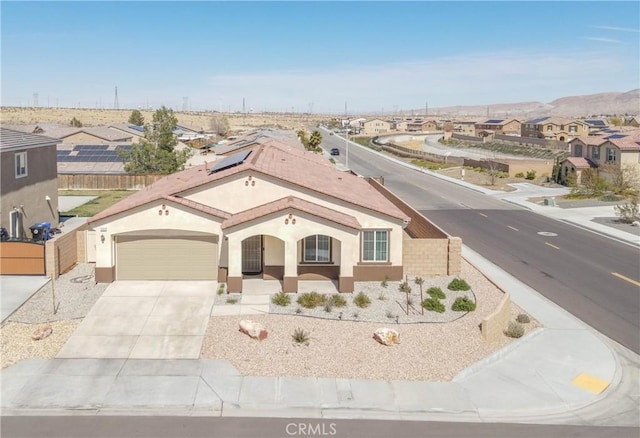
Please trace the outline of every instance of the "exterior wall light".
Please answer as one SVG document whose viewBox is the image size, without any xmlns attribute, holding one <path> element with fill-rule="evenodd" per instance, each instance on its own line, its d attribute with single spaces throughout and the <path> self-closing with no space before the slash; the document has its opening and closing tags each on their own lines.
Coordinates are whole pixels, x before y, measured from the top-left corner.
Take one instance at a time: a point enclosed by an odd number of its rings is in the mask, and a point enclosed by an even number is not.
<svg viewBox="0 0 640 438">
<path fill-rule="evenodd" d="M 105 236 L 103 233 L 100 238 L 102 244 L 103 243 L 104 245 L 105 240 Z"/>
</svg>

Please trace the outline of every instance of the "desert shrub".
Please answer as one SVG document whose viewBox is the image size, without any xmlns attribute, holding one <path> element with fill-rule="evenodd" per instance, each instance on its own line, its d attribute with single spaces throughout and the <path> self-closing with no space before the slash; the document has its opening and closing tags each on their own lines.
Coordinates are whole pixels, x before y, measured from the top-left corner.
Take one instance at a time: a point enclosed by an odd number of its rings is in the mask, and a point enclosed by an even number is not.
<svg viewBox="0 0 640 438">
<path fill-rule="evenodd" d="M 524 323 L 522 324 L 528 323 L 530 322 L 530 318 L 529 315 L 525 314 L 518 314 L 516 320 L 519 323 Z"/>
<path fill-rule="evenodd" d="M 470 289 L 470 287 L 467 282 L 463 279 L 455 278 L 449 283 L 448 288 L 449 290 L 458 291 L 466 291 Z"/>
<path fill-rule="evenodd" d="M 297 314 L 301 314 L 302 313 L 302 309 L 301 307 L 297 307 L 295 310 L 296 315 Z"/>
<path fill-rule="evenodd" d="M 631 223 L 635 221 L 640 220 L 640 210 L 637 198 L 633 198 L 630 202 L 620 205 L 615 206 L 614 209 L 616 216 L 618 216 L 620 222 L 625 223 Z"/>
<path fill-rule="evenodd" d="M 236 304 L 238 301 L 238 299 L 234 298 L 227 298 L 226 303 L 229 304 Z"/>
<path fill-rule="evenodd" d="M 497 171 L 495 174 L 496 177 L 499 178 L 508 178 L 509 176 L 508 172 L 501 171 Z"/>
<path fill-rule="evenodd" d="M 377 299 L 381 301 L 382 301 L 386 300 L 386 296 L 385 296 L 384 292 L 380 292 L 380 294 L 379 294 Z"/>
<path fill-rule="evenodd" d="M 277 305 L 285 307 L 289 305 L 291 302 L 290 296 L 282 291 L 277 294 L 275 294 L 272 298 L 272 302 Z"/>
<path fill-rule="evenodd" d="M 361 292 L 357 294 L 353 301 L 356 306 L 361 308 L 365 308 L 369 306 L 371 302 L 368 296 L 362 292 Z"/>
<path fill-rule="evenodd" d="M 467 312 L 476 310 L 476 303 L 471 300 L 467 297 L 457 297 L 452 305 L 452 311 L 465 311 Z"/>
<path fill-rule="evenodd" d="M 331 313 L 333 309 L 333 307 L 330 302 L 327 302 L 324 306 L 324 311 L 328 313 Z"/>
<path fill-rule="evenodd" d="M 438 299 L 434 298 L 428 298 L 423 301 L 422 305 L 426 310 L 433 311 L 439 313 L 444 313 L 445 311 L 445 306 Z"/>
<path fill-rule="evenodd" d="M 314 308 L 326 304 L 326 296 L 317 292 L 313 291 L 313 292 L 304 293 L 297 298 L 297 303 L 303 307 L 308 308 Z"/>
<path fill-rule="evenodd" d="M 332 306 L 337 307 L 339 308 L 344 307 L 348 304 L 347 303 L 344 297 L 339 294 L 334 294 L 329 298 L 328 303 Z"/>
<path fill-rule="evenodd" d="M 525 176 L 523 172 L 519 172 L 514 175 L 517 178 L 524 178 Z"/>
<path fill-rule="evenodd" d="M 427 294 L 429 294 L 432 298 L 439 299 L 445 299 L 446 297 L 445 293 L 443 292 L 441 288 L 437 287 L 432 287 L 427 290 Z"/>
<path fill-rule="evenodd" d="M 310 340 L 310 334 L 303 329 L 301 328 L 297 328 L 292 335 L 292 340 L 298 344 L 301 344 L 308 345 Z"/>
<path fill-rule="evenodd" d="M 521 323 L 513 321 L 510 321 L 507 328 L 504 334 L 512 338 L 519 338 L 523 336 L 525 331 L 524 327 Z"/>
<path fill-rule="evenodd" d="M 224 285 L 220 284 L 217 290 L 217 295 L 219 295 L 219 296 L 224 294 Z"/>
<path fill-rule="evenodd" d="M 599 201 L 608 202 L 615 202 L 620 201 L 624 199 L 623 197 L 612 193 L 608 193 L 598 198 L 601 200 Z"/>
<path fill-rule="evenodd" d="M 534 180 L 536 176 L 536 171 L 534 170 L 529 170 L 531 171 L 527 171 L 525 179 L 530 180 Z"/>
</svg>

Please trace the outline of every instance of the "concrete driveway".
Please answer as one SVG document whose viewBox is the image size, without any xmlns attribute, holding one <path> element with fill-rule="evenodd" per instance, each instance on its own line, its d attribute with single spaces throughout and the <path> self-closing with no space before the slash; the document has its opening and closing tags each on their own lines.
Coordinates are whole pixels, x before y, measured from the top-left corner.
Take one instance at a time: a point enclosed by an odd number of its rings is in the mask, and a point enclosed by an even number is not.
<svg viewBox="0 0 640 438">
<path fill-rule="evenodd" d="M 57 358 L 119 358 L 142 359 L 198 359 L 214 300 L 218 282 L 212 281 L 117 281 L 110 285 L 96 303 L 58 354 Z"/>
</svg>

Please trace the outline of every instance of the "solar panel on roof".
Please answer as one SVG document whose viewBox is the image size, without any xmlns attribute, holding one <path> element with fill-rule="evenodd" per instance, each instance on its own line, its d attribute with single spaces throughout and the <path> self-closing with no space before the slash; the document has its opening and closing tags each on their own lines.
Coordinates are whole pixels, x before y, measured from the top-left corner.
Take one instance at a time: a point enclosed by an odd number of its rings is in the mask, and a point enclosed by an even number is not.
<svg viewBox="0 0 640 438">
<path fill-rule="evenodd" d="M 129 125 L 129 128 L 142 133 L 143 131 L 144 133 L 144 128 L 142 126 L 134 125 Z"/>
<path fill-rule="evenodd" d="M 484 123 L 488 124 L 498 124 L 504 121 L 502 120 L 497 119 L 493 119 L 488 121 Z"/>
<path fill-rule="evenodd" d="M 627 137 L 627 135 L 619 134 L 615 134 L 604 138 L 607 139 L 619 139 Z"/>
<path fill-rule="evenodd" d="M 543 121 L 548 119 L 550 117 L 548 116 L 543 116 L 545 117 L 541 117 L 525 122 L 527 124 L 537 124 Z"/>
<path fill-rule="evenodd" d="M 107 150 L 109 146 L 107 145 L 76 145 L 73 150 L 82 151 L 98 151 Z"/>
<path fill-rule="evenodd" d="M 218 163 L 209 171 L 209 175 L 222 170 L 233 167 L 243 163 L 246 159 L 251 153 L 253 151 L 249 150 L 247 151 L 243 151 L 229 156 L 222 160 Z"/>
</svg>

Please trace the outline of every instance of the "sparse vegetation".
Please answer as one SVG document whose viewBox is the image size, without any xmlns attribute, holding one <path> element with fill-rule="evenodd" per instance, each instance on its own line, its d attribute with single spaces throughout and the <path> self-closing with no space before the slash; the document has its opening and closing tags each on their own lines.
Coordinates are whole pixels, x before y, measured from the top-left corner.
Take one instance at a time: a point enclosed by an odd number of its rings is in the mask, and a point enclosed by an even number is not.
<svg viewBox="0 0 640 438">
<path fill-rule="evenodd" d="M 310 334 L 303 329 L 301 328 L 297 328 L 292 335 L 292 338 L 295 343 L 303 345 L 308 345 L 310 340 Z"/>
<path fill-rule="evenodd" d="M 411 164 L 431 170 L 438 170 L 456 166 L 456 164 L 442 163 L 436 162 L 420 159 L 415 159 L 411 161 Z"/>
<path fill-rule="evenodd" d="M 347 303 L 344 297 L 339 294 L 334 294 L 329 298 L 328 303 L 332 306 L 340 308 L 344 307 L 348 304 Z"/>
<path fill-rule="evenodd" d="M 275 294 L 272 298 L 272 302 L 276 305 L 284 307 L 288 306 L 291 302 L 291 298 L 290 298 L 289 294 L 286 293 L 282 291 L 277 294 Z"/>
<path fill-rule="evenodd" d="M 614 208 L 616 216 L 618 217 L 620 222 L 625 223 L 631 223 L 640 220 L 640 211 L 637 198 L 633 198 L 628 202 L 624 204 L 615 206 Z"/>
<path fill-rule="evenodd" d="M 327 302 L 324 306 L 324 311 L 328 313 L 331 313 L 333 309 L 333 307 L 330 302 Z"/>
<path fill-rule="evenodd" d="M 361 308 L 365 308 L 369 306 L 371 302 L 368 296 L 362 292 L 359 292 L 356 296 L 353 301 L 356 306 Z"/>
<path fill-rule="evenodd" d="M 529 315 L 525 314 L 518 314 L 516 320 L 518 323 L 525 324 L 530 322 L 530 319 Z"/>
<path fill-rule="evenodd" d="M 514 177 L 519 178 L 524 178 L 525 176 L 523 172 L 519 172 L 515 174 Z"/>
<path fill-rule="evenodd" d="M 524 326 L 520 323 L 515 321 L 510 321 L 507 328 L 505 332 L 504 332 L 506 336 L 513 338 L 519 338 L 523 336 L 525 331 L 525 330 Z"/>
<path fill-rule="evenodd" d="M 476 308 L 476 303 L 471 300 L 467 297 L 457 297 L 452 305 L 452 310 L 462 312 L 462 311 L 467 312 L 474 311 Z"/>
<path fill-rule="evenodd" d="M 438 299 L 434 298 L 428 298 L 423 301 L 422 305 L 426 310 L 433 311 L 439 313 L 444 313 L 446 309 L 445 308 L 444 304 L 441 303 Z"/>
<path fill-rule="evenodd" d="M 536 176 L 536 171 L 534 170 L 530 170 L 526 172 L 526 174 L 525 179 L 530 180 L 534 180 Z"/>
<path fill-rule="evenodd" d="M 73 117 L 70 122 L 70 126 L 73 127 L 79 128 L 83 126 L 83 124 L 75 117 Z"/>
<path fill-rule="evenodd" d="M 123 199 L 136 192 L 135 191 L 121 190 L 60 190 L 58 193 L 59 196 L 97 196 L 97 198 L 67 212 L 60 212 L 65 215 L 83 217 L 91 217 L 102 211 Z"/>
<path fill-rule="evenodd" d="M 296 307 L 295 312 L 297 314 L 301 314 L 302 312 L 302 308 L 300 307 Z"/>
<path fill-rule="evenodd" d="M 304 293 L 298 297 L 297 302 L 300 305 L 305 308 L 313 308 L 324 305 L 326 302 L 326 296 L 315 291 L 311 291 L 313 292 Z"/>
<path fill-rule="evenodd" d="M 389 319 L 394 319 L 395 317 L 394 313 L 392 311 L 388 310 L 386 313 L 386 317 Z"/>
<path fill-rule="evenodd" d="M 463 279 L 456 278 L 451 281 L 448 286 L 448 289 L 454 291 L 466 291 L 471 289 L 467 282 Z"/>
<path fill-rule="evenodd" d="M 386 296 L 385 296 L 384 292 L 380 292 L 380 294 L 379 294 L 377 299 L 381 301 L 382 301 L 386 300 Z"/>
<path fill-rule="evenodd" d="M 229 304 L 235 304 L 239 301 L 238 300 L 237 298 L 233 298 L 229 297 L 228 299 L 227 297 L 226 303 Z"/>
<path fill-rule="evenodd" d="M 128 120 L 128 123 L 134 125 L 139 126 L 143 126 L 144 124 L 144 117 L 140 110 L 134 109 L 136 110 L 133 110 Z"/>
<path fill-rule="evenodd" d="M 223 296 L 225 288 L 224 284 L 219 284 L 217 291 L 217 295 L 221 296 L 222 294 Z"/>
<path fill-rule="evenodd" d="M 427 290 L 427 294 L 432 298 L 439 299 L 445 299 L 446 297 L 445 293 L 443 292 L 441 288 L 437 287 L 432 287 Z"/>
</svg>

